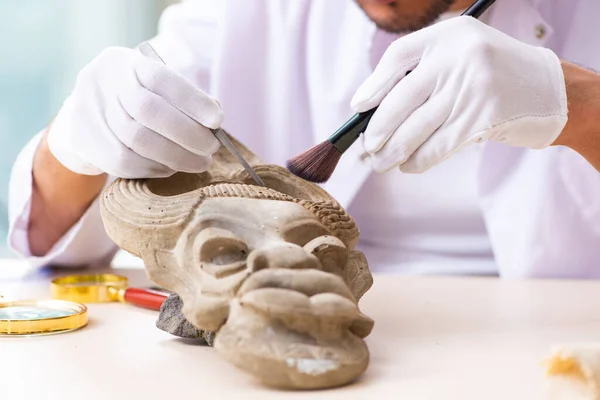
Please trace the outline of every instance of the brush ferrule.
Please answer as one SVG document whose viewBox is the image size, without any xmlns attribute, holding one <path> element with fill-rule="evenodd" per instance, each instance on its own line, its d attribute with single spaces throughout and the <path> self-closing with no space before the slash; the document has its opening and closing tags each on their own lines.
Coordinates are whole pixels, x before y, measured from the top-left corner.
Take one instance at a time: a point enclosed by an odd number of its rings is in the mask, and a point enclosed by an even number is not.
<svg viewBox="0 0 600 400">
<path fill-rule="evenodd" d="M 339 152 L 343 154 L 358 138 L 365 130 L 370 120 L 376 109 L 375 108 L 365 112 L 356 114 L 351 118 L 332 135 L 328 140 Z"/>
<path fill-rule="evenodd" d="M 496 1 L 494 0 L 477 0 L 466 10 L 461 14 L 464 16 L 469 16 L 473 17 L 477 19 Z"/>
</svg>

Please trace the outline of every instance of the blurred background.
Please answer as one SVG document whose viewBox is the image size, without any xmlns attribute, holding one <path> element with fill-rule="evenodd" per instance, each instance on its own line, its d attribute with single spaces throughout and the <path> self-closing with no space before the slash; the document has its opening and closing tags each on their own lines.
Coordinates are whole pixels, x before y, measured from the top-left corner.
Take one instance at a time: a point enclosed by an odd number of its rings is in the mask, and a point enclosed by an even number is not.
<svg viewBox="0 0 600 400">
<path fill-rule="evenodd" d="M 58 111 L 62 103 L 71 90 L 78 71 L 91 60 L 106 46 L 118 45 L 131 47 L 155 35 L 159 18 L 164 8 L 179 1 L 175 0 L 0 0 L 0 30 L 2 34 L 0 41 L 0 133 L 1 137 L 0 160 L 0 257 L 16 257 L 6 246 L 8 227 L 7 201 L 9 179 L 12 165 L 19 152 L 29 139 L 44 128 Z"/>
</svg>

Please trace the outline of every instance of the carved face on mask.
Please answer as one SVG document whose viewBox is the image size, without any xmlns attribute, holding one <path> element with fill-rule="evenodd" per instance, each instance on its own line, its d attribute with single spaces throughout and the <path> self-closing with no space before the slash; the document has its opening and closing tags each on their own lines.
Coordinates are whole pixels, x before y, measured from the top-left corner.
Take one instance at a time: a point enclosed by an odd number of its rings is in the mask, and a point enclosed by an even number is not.
<svg viewBox="0 0 600 400">
<path fill-rule="evenodd" d="M 354 250 L 358 237 L 358 230 L 349 215 L 321 188 L 292 175 L 284 168 L 264 164 L 232 138 L 237 146 L 268 187 L 255 186 L 249 176 L 223 148 L 217 153 L 210 171 L 200 174 L 177 174 L 167 179 L 133 180 L 117 180 L 106 189 L 101 198 L 101 211 L 107 234 L 123 249 L 143 259 L 150 279 L 179 295 L 183 302 L 182 312 L 186 319 L 198 329 L 216 332 L 215 348 L 231 362 L 273 386 L 293 388 L 321 388 L 351 382 L 367 368 L 368 351 L 362 339 L 370 333 L 373 321 L 359 312 L 357 302 L 373 283 L 364 254 Z"/>
</svg>

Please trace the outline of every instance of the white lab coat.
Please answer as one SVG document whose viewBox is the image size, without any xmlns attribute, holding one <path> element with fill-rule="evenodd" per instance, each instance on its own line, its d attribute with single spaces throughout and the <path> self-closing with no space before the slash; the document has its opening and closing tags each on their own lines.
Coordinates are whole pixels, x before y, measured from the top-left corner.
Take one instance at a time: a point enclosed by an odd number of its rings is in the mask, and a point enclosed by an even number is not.
<svg viewBox="0 0 600 400">
<path fill-rule="evenodd" d="M 223 107 L 226 117 L 223 127 L 249 146 L 265 161 L 282 164 L 290 157 L 324 140 L 353 114 L 349 106 L 354 91 L 373 70 L 372 48 L 376 27 L 352 0 L 263 0 L 241 1 L 188 0 L 167 9 L 161 19 L 160 33 L 152 42 L 169 66 L 177 69 L 218 100 Z M 511 148 L 497 143 L 484 143 L 477 167 L 477 186 L 478 200 L 494 254 L 497 273 L 507 277 L 600 277 L 600 267 L 595 266 L 600 253 L 600 174 L 575 152 L 566 148 L 552 148 L 540 151 Z M 562 58 L 600 69 L 600 31 L 594 27 L 600 14 L 600 2 L 595 0 L 499 0 L 487 13 L 484 21 L 529 44 L 551 47 Z M 45 258 L 30 257 L 26 238 L 31 182 L 32 158 L 39 136 L 26 147 L 15 164 L 11 186 L 9 243 L 17 253 L 28 258 L 34 266 L 52 263 L 67 265 L 108 262 L 117 250 L 104 233 L 96 202 Z M 362 145 L 354 145 L 342 158 L 333 178 L 323 186 L 348 208 L 372 171 L 362 157 Z"/>
</svg>

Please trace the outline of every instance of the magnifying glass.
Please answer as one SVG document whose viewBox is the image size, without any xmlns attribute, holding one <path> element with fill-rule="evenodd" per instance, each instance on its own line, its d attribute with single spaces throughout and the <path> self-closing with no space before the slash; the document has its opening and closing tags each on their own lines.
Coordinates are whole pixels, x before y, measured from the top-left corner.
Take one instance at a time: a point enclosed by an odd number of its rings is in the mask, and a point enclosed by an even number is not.
<svg viewBox="0 0 600 400">
<path fill-rule="evenodd" d="M 82 303 L 89 303 L 120 302 L 158 311 L 170 293 L 166 290 L 141 288 L 129 288 L 127 277 L 114 274 L 95 274 L 91 275 L 73 275 L 54 279 L 51 283 L 51 290 L 52 300 L 38 300 L 8 301 L 0 302 L 0 336 L 35 336 L 62 333 L 76 330 L 86 326 L 88 322 L 88 308 Z"/>
<path fill-rule="evenodd" d="M 14 301 L 0 302 L 0 336 L 32 336 L 47 335 L 67 332 L 79 329 L 87 325 L 88 321 L 87 308 L 85 305 L 68 301 L 60 300 L 33 300 L 29 301 Z"/>
<path fill-rule="evenodd" d="M 51 294 L 53 299 L 57 299 L 81 303 L 93 303 L 118 302 L 131 304 L 141 307 L 158 311 L 166 299 L 171 294 L 167 291 L 143 288 L 128 288 L 128 278 L 124 276 L 113 274 L 92 274 L 90 275 L 72 275 L 54 279 L 51 283 Z"/>
</svg>

